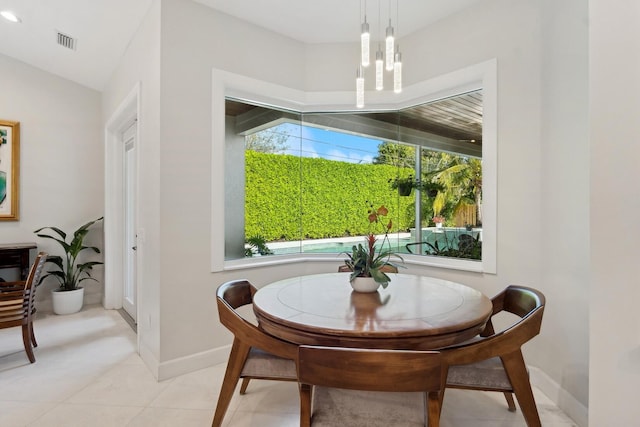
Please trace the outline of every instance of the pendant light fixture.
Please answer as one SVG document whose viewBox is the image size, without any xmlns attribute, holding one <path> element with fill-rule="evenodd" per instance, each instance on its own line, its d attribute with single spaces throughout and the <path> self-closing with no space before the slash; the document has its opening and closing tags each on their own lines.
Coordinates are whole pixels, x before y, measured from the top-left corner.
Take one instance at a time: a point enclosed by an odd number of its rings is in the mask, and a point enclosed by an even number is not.
<svg viewBox="0 0 640 427">
<path fill-rule="evenodd" d="M 394 92 L 399 94 L 402 90 L 402 56 L 399 50 L 399 45 L 397 45 L 394 56 L 393 74 L 394 86 Z M 396 15 L 396 25 L 399 31 L 399 7 L 397 2 L 396 4 L 397 8 Z"/>
<path fill-rule="evenodd" d="M 356 104 L 357 108 L 364 108 L 364 75 L 361 63 L 358 67 L 356 75 Z"/>
<path fill-rule="evenodd" d="M 386 40 L 385 38 L 386 50 L 385 54 L 386 56 L 386 70 L 390 71 L 393 70 L 394 52 L 394 45 L 395 43 L 393 26 L 391 24 L 391 18 L 389 18 L 389 24 L 386 30 Z"/>
<path fill-rule="evenodd" d="M 379 45 L 378 49 L 376 53 L 375 71 L 376 75 L 376 90 L 381 91 L 384 87 L 383 79 L 384 80 L 384 55 Z"/>
<path fill-rule="evenodd" d="M 402 67 L 401 54 L 398 47 L 394 56 L 393 72 L 394 88 L 394 93 L 400 93 L 402 90 Z"/>
<path fill-rule="evenodd" d="M 365 6 L 364 13 L 364 21 L 361 26 L 361 65 L 364 67 L 368 67 L 370 62 L 370 38 L 369 25 L 366 18 L 366 0 L 365 0 L 364 5 Z"/>
<path fill-rule="evenodd" d="M 378 34 L 378 45 L 375 57 L 375 89 L 381 92 L 384 88 L 384 70 L 392 71 L 393 79 L 393 89 L 396 94 L 402 92 L 402 56 L 396 43 L 395 32 L 392 22 L 391 9 L 391 0 L 389 0 L 389 10 L 388 25 L 385 32 L 384 42 L 383 43 L 381 17 L 381 4 L 383 0 L 378 0 L 378 26 L 374 34 Z M 366 0 L 360 0 L 361 36 L 361 50 L 360 59 L 356 74 L 356 104 L 357 108 L 364 108 L 364 91 L 365 69 L 370 63 L 370 51 L 371 35 L 369 22 L 367 22 L 367 7 Z M 396 0 L 396 29 L 399 28 L 398 22 L 398 4 L 399 0 Z"/>
<path fill-rule="evenodd" d="M 379 91 L 383 90 L 384 86 L 384 54 L 381 48 L 381 44 L 379 40 L 378 44 L 378 48 L 376 52 L 375 70 L 376 84 L 376 90 Z M 381 5 L 381 0 L 378 0 L 378 32 L 380 39 L 382 38 L 380 13 Z"/>
</svg>

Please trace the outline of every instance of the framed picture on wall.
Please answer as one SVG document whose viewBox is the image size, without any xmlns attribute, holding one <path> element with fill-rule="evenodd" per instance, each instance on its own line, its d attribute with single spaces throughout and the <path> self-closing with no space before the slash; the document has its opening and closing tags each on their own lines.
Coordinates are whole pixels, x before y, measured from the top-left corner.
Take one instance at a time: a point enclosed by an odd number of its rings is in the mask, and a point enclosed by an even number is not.
<svg viewBox="0 0 640 427">
<path fill-rule="evenodd" d="M 18 186 L 19 172 L 19 122 L 0 120 L 0 221 L 5 220 L 18 220 L 19 184 Z"/>
</svg>

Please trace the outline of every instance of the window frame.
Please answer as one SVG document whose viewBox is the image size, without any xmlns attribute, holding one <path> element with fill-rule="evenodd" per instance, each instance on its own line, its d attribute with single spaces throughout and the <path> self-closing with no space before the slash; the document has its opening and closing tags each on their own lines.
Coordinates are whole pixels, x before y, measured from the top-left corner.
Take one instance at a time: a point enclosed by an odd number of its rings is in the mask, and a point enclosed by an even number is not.
<svg viewBox="0 0 640 427">
<path fill-rule="evenodd" d="M 212 142 L 211 165 L 211 271 L 216 272 L 306 262 L 336 262 L 343 258 L 334 254 L 307 254 L 301 253 L 271 257 L 255 257 L 233 260 L 225 260 L 225 193 L 224 189 L 225 175 L 225 98 L 230 97 L 283 109 L 306 113 L 355 111 L 352 92 L 306 92 L 270 83 L 222 70 L 212 69 Z M 385 93 L 367 93 L 368 103 L 365 111 L 398 110 L 479 89 L 483 89 L 483 143 L 482 148 L 483 170 L 483 260 L 478 261 L 423 255 L 403 256 L 406 264 L 496 274 L 497 240 L 496 218 L 497 208 L 497 61 L 493 59 L 406 87 L 401 94 Z"/>
</svg>

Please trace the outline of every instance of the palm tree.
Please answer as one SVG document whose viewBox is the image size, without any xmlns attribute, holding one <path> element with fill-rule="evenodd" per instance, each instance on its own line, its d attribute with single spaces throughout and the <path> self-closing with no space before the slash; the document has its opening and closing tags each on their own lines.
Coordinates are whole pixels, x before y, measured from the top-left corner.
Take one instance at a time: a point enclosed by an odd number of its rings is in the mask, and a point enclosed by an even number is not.
<svg viewBox="0 0 640 427">
<path fill-rule="evenodd" d="M 433 205 L 434 216 L 439 215 L 448 203 L 454 204 L 453 211 L 454 215 L 460 211 L 464 206 L 475 206 L 478 223 L 482 224 L 482 214 L 481 210 L 482 198 L 482 166 L 481 159 L 472 158 L 448 154 L 442 152 L 438 170 L 431 172 L 432 179 L 440 183 L 445 187 L 445 191 L 438 193 L 434 200 Z"/>
</svg>

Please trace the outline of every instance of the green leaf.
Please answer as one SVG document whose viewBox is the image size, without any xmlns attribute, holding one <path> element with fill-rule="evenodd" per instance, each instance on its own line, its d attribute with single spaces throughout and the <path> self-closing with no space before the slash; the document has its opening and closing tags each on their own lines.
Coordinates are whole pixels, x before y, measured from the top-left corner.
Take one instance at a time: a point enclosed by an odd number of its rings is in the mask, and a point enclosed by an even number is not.
<svg viewBox="0 0 640 427">
<path fill-rule="evenodd" d="M 47 263 L 55 267 L 58 270 L 48 270 L 37 283 L 40 284 L 47 277 L 54 277 L 59 283 L 61 289 L 68 290 L 76 289 L 79 282 L 89 279 L 94 280 L 90 274 L 95 265 L 104 264 L 99 261 L 90 261 L 82 263 L 77 263 L 77 258 L 80 253 L 85 250 L 92 251 L 95 253 L 100 253 L 99 247 L 91 246 L 84 246 L 83 241 L 92 225 L 104 218 L 100 217 L 83 225 L 74 231 L 72 242 L 66 242 L 67 233 L 56 227 L 44 227 L 34 231 L 38 237 L 55 241 L 61 246 L 64 252 L 64 257 L 56 255 L 52 255 L 47 258 Z M 50 230 L 53 235 L 43 232 L 43 230 Z"/>
</svg>

